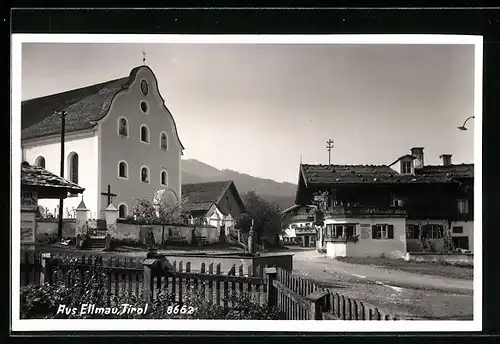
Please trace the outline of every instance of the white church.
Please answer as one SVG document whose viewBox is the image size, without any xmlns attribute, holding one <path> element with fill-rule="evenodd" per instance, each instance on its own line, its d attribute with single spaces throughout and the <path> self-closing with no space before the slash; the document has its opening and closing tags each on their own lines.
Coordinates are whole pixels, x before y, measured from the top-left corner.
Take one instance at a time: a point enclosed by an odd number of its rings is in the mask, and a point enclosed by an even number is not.
<svg viewBox="0 0 500 344">
<path fill-rule="evenodd" d="M 61 143 L 61 117 L 57 112 L 65 112 L 64 177 L 69 180 L 85 188 L 84 201 L 90 211 L 89 218 L 99 218 L 108 204 L 108 191 L 116 196 L 111 197 L 112 203 L 119 209 L 119 217 L 126 218 L 135 202 L 134 197 L 150 196 L 154 189 L 167 191 L 162 194 L 170 200 L 181 200 L 181 158 L 184 148 L 179 138 L 174 118 L 165 105 L 164 100 L 159 92 L 157 78 L 149 67 L 144 65 L 134 68 L 127 77 L 22 102 L 21 144 L 23 160 L 42 167 L 55 174 L 60 175 Z M 64 215 L 76 208 L 81 201 L 80 195 L 66 198 L 64 202 Z M 39 204 L 56 216 L 59 200 L 40 200 Z"/>
</svg>

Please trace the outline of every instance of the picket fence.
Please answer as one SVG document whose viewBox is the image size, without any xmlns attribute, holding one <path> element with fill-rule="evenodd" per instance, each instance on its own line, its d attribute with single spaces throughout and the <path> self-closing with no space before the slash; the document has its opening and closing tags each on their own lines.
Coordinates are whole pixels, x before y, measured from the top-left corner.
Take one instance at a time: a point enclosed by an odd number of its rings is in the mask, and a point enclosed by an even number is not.
<svg viewBox="0 0 500 344">
<path fill-rule="evenodd" d="M 289 320 L 410 320 L 406 318 L 383 313 L 377 308 L 339 294 L 334 289 L 324 288 L 310 280 L 278 267 L 267 267 L 263 269 L 263 276 L 252 276 L 250 268 L 235 265 L 226 273 L 221 272 L 221 264 L 201 264 L 195 273 L 190 262 L 178 261 L 169 262 L 162 256 L 144 259 L 136 258 L 89 256 L 52 255 L 47 252 L 30 259 L 27 255 L 21 265 L 21 285 L 51 283 L 66 281 L 71 284 L 69 272 L 76 269 L 84 280 L 88 278 L 88 271 L 94 269 L 107 277 L 103 290 L 108 296 L 122 296 L 126 293 L 142 298 L 147 301 L 154 301 L 164 293 L 175 303 L 182 304 L 187 294 L 193 291 L 202 295 L 210 304 L 228 307 L 232 307 L 230 295 L 238 296 L 244 293 L 250 294 L 261 304 L 268 304 L 276 307 L 280 310 L 282 319 Z"/>
</svg>

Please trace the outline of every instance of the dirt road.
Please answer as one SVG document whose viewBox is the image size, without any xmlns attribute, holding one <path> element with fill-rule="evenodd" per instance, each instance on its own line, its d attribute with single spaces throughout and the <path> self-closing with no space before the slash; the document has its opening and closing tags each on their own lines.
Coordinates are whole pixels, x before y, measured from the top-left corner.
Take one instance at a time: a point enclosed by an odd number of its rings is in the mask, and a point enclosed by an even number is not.
<svg viewBox="0 0 500 344">
<path fill-rule="evenodd" d="M 435 276 L 429 276 L 394 270 L 389 270 L 378 267 L 344 263 L 336 260 L 329 259 L 313 250 L 307 251 L 295 252 L 294 259 L 294 270 L 298 273 L 318 281 L 326 286 L 339 289 L 339 293 L 365 302 L 397 314 L 430 319 L 472 319 L 473 308 L 472 287 L 472 281 Z"/>
</svg>

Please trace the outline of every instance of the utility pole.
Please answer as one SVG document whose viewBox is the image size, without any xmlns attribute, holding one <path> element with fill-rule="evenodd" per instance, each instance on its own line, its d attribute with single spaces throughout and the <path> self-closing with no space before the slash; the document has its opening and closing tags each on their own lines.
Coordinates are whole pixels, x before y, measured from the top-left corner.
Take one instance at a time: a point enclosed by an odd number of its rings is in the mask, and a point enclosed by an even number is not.
<svg viewBox="0 0 500 344">
<path fill-rule="evenodd" d="M 58 111 L 55 113 L 61 117 L 61 144 L 60 167 L 60 174 L 61 178 L 64 178 L 64 158 L 65 152 L 64 148 L 65 142 L 65 118 L 67 114 L 65 111 Z M 58 231 L 58 240 L 61 241 L 62 239 L 63 217 L 63 207 L 64 197 L 60 197 L 59 202 L 59 208 Z"/>
<path fill-rule="evenodd" d="M 328 151 L 328 160 L 330 166 L 331 163 L 331 150 L 333 147 L 333 145 L 334 141 L 330 139 L 326 142 L 326 148 Z"/>
</svg>

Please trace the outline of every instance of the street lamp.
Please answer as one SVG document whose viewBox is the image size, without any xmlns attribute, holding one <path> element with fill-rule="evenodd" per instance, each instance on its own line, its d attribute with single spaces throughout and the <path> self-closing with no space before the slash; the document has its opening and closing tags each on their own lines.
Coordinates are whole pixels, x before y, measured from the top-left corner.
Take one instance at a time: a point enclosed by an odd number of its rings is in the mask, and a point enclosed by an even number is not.
<svg viewBox="0 0 500 344">
<path fill-rule="evenodd" d="M 465 126 L 468 120 L 476 118 L 474 116 L 470 116 L 472 117 L 468 117 L 464 122 L 463 125 L 458 127 L 458 129 L 462 130 L 463 131 L 469 130 L 465 127 Z"/>
</svg>

